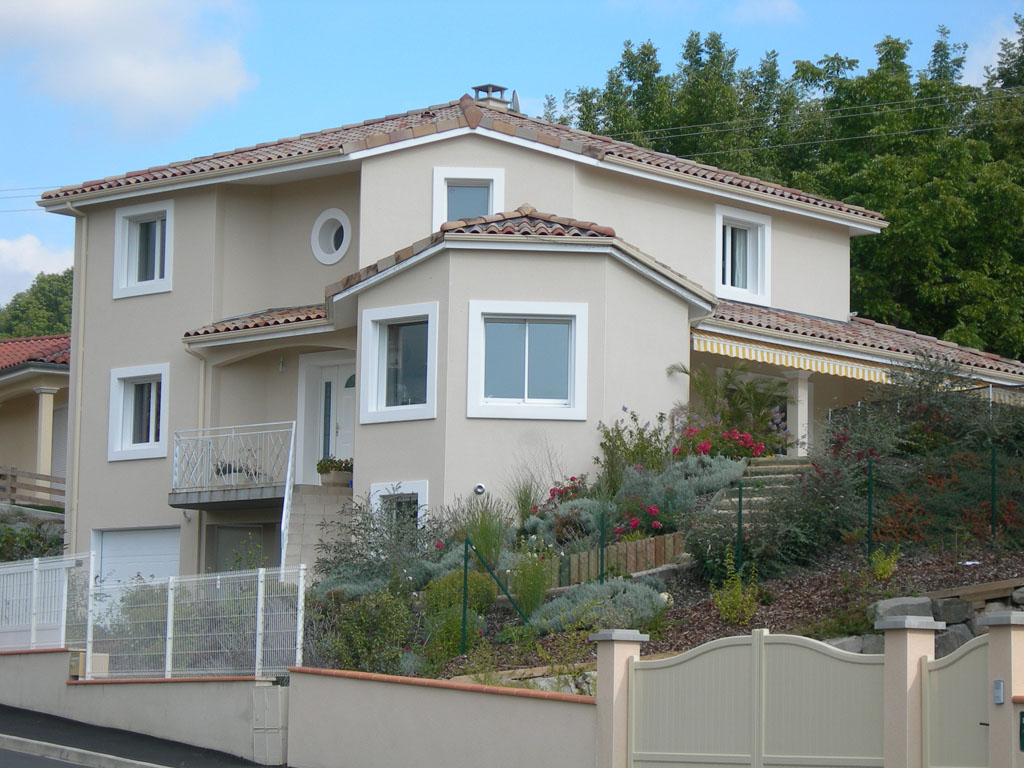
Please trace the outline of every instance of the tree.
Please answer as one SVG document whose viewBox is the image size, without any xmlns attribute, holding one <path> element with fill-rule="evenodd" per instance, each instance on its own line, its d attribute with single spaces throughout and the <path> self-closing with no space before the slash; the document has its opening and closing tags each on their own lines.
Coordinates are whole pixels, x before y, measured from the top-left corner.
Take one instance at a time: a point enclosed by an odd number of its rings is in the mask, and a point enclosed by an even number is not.
<svg viewBox="0 0 1024 768">
<path fill-rule="evenodd" d="M 14 295 L 6 305 L 0 308 L 0 338 L 70 333 L 72 297 L 72 269 L 68 268 L 63 273 L 51 274 L 39 273 L 28 289 Z"/>
</svg>

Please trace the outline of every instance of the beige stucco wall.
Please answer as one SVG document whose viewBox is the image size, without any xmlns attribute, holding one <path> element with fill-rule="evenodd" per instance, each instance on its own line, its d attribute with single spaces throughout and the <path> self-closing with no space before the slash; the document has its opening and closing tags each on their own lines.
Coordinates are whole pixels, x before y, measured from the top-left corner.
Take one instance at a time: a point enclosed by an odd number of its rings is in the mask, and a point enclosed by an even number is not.
<svg viewBox="0 0 1024 768">
<path fill-rule="evenodd" d="M 256 731 L 254 715 L 257 707 L 278 707 L 286 712 L 288 689 L 257 681 L 229 681 L 122 683 L 68 685 L 69 652 L 24 653 L 0 653 L 0 704 L 41 712 L 99 726 L 123 728 L 129 725 L 136 732 L 228 753 L 256 761 L 255 736 L 267 736 Z M 275 700 L 265 701 L 268 695 L 257 692 L 269 688 Z"/>
<path fill-rule="evenodd" d="M 354 171 L 341 175 L 265 187 L 231 187 L 220 191 L 218 199 L 218 258 L 212 310 L 216 319 L 273 307 L 291 306 L 323 301 L 324 287 L 357 269 L 359 258 L 359 173 Z M 349 215 L 353 230 L 351 244 L 346 254 L 336 265 L 323 265 L 314 258 L 310 244 L 310 235 L 317 217 L 327 208 L 339 208 Z"/>
<path fill-rule="evenodd" d="M 541 464 L 554 475 L 591 473 L 599 442 L 598 421 L 610 422 L 621 416 L 624 403 L 650 419 L 686 394 L 664 374 L 668 363 L 689 360 L 688 311 L 687 303 L 603 254 L 567 254 L 468 250 L 442 253 L 379 284 L 360 297 L 360 307 L 382 307 L 434 300 L 440 301 L 439 331 L 437 419 L 356 425 L 356 496 L 366 493 L 370 484 L 428 480 L 430 507 L 471 495 L 477 483 L 498 494 L 505 490 L 521 465 Z M 468 309 L 470 300 L 576 302 L 588 304 L 587 417 L 585 421 L 520 419 L 468 418 L 466 414 Z"/>
<path fill-rule="evenodd" d="M 32 472 L 36 472 L 38 397 L 35 393 L 0 402 L 0 467 L 14 467 Z"/>
<path fill-rule="evenodd" d="M 361 209 L 364 213 L 361 234 L 361 264 L 374 262 L 430 233 L 434 167 L 504 168 L 505 172 L 504 209 L 509 211 L 526 202 L 543 211 L 613 226 L 618 236 L 712 290 L 715 285 L 715 204 L 719 204 L 772 217 L 772 306 L 846 321 L 849 310 L 849 235 L 847 227 L 728 198 L 635 177 L 471 134 L 365 160 L 362 172 Z"/>
<path fill-rule="evenodd" d="M 292 673 L 289 700 L 289 733 L 288 764 L 296 768 L 333 768 L 341 763 L 364 768 L 423 765 L 434 765 L 458 768 L 485 765 L 497 768 L 527 766 L 558 766 L 562 768 L 592 768 L 597 765 L 597 707 L 591 704 L 558 701 L 309 674 Z"/>
</svg>

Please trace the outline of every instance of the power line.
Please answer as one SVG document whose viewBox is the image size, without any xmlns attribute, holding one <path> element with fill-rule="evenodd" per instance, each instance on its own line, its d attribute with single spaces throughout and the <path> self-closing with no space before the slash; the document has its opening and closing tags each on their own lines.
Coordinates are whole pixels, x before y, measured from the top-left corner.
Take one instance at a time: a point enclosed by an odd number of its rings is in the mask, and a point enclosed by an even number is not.
<svg viewBox="0 0 1024 768">
<path fill-rule="evenodd" d="M 940 126 L 936 127 L 925 128 L 849 137 L 840 137 L 757 147 L 750 147 L 695 153 L 688 156 L 692 157 L 753 151 L 771 150 L 785 148 L 866 139 L 872 139 L 922 133 L 939 130 L 948 130 L 950 126 Z M 1002 123 L 1024 121 L 1024 117 L 1018 117 L 1001 120 L 985 121 L 966 123 L 959 127 L 967 128 Z"/>
<path fill-rule="evenodd" d="M 0 213 L 26 212 L 46 212 L 41 208 L 27 208 L 23 209 L 0 209 Z"/>
<path fill-rule="evenodd" d="M 1022 87 L 1001 90 L 994 95 L 980 96 L 966 95 L 952 99 L 945 95 L 892 101 L 866 105 L 854 105 L 822 110 L 792 122 L 799 122 L 811 119 L 828 120 L 870 115 L 876 112 L 890 113 L 921 108 L 934 108 L 956 104 L 974 102 L 979 104 L 1021 97 Z M 738 120 L 719 121 L 700 124 L 682 125 L 636 131 L 602 134 L 612 138 L 627 136 L 644 135 L 656 139 L 669 137 L 652 135 L 660 132 L 684 129 L 705 128 L 720 126 L 730 126 L 729 130 L 737 130 L 746 124 L 768 122 L 763 116 Z M 893 105 L 910 104 L 916 105 L 900 110 L 883 110 L 879 108 Z M 851 110 L 862 110 L 851 115 L 831 114 Z M 929 104 L 939 100 L 945 100 L 940 104 Z M 829 117 L 818 117 L 822 115 L 833 115 Z"/>
<path fill-rule="evenodd" d="M 27 194 L 25 195 L 0 195 L 0 199 L 14 199 L 35 198 L 39 196 L 36 194 Z"/>
<path fill-rule="evenodd" d="M 681 125 L 674 128 L 655 128 L 648 131 L 636 131 L 632 133 L 605 134 L 611 136 L 626 136 L 640 134 L 655 140 L 674 138 L 684 138 L 688 136 L 709 136 L 718 133 L 731 133 L 747 130 L 757 123 L 768 125 L 768 120 L 764 118 L 751 118 L 737 121 L 725 121 L 700 125 Z M 884 110 L 870 109 L 850 115 L 836 115 L 820 118 L 821 113 L 802 116 L 776 124 L 773 128 L 798 127 L 806 125 L 817 125 L 836 120 L 850 118 L 869 117 L 875 115 L 888 115 L 925 109 L 939 109 L 962 102 L 954 101 L 945 101 L 940 103 L 928 104 L 917 104 L 896 110 Z M 1009 96 L 995 96 L 971 100 L 977 104 L 1019 98 L 1023 93 L 1015 93 Z M 711 131 L 695 130 L 689 129 L 728 124 L 729 127 Z M 649 135 L 656 131 L 670 131 L 673 130 L 682 130 L 686 132 L 655 135 Z"/>
<path fill-rule="evenodd" d="M 59 184 L 52 184 L 54 185 L 7 188 L 0 188 L 0 192 L 13 192 L 20 191 L 43 190 L 55 189 L 59 187 Z"/>
</svg>

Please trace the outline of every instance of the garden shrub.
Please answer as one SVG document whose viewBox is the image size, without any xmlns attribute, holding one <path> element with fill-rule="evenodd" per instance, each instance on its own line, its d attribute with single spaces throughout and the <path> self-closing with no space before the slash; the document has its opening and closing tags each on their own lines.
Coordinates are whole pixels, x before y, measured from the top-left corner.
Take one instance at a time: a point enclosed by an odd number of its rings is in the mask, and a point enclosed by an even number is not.
<svg viewBox="0 0 1024 768">
<path fill-rule="evenodd" d="M 535 535 L 553 547 L 570 548 L 574 544 L 583 542 L 582 548 L 587 549 L 596 546 L 595 541 L 599 534 L 603 510 L 606 530 L 610 531 L 618 514 L 615 507 L 610 502 L 587 498 L 577 498 L 557 504 L 546 506 L 527 519 L 519 532 L 520 538 Z"/>
<path fill-rule="evenodd" d="M 501 553 L 505 547 L 511 533 L 513 514 L 511 508 L 504 502 L 487 494 L 481 497 L 474 497 L 467 499 L 457 499 L 450 505 L 442 508 L 440 515 L 449 521 L 454 529 L 455 539 L 460 541 L 468 538 L 487 564 L 493 569 L 498 567 Z M 478 559 L 474 556 L 470 560 L 470 568 L 485 570 Z"/>
<path fill-rule="evenodd" d="M 308 592 L 305 611 L 306 621 L 306 663 L 331 668 L 355 670 L 387 674 L 400 674 L 402 670 L 402 659 L 413 624 L 412 613 L 403 596 L 382 590 L 355 601 L 345 602 L 330 595 L 322 598 Z"/>
<path fill-rule="evenodd" d="M 720 588 L 712 587 L 712 600 L 721 618 L 728 623 L 739 626 L 745 626 L 749 624 L 758 606 L 758 589 L 756 573 L 756 566 L 751 565 L 750 576 L 745 586 L 742 577 L 738 572 L 732 552 L 727 550 L 725 557 L 725 565 L 726 575 Z"/>
<path fill-rule="evenodd" d="M 0 562 L 24 560 L 39 557 L 59 556 L 64 552 L 63 530 L 55 531 L 52 526 L 37 524 L 26 524 L 16 526 L 0 525 Z"/>
<path fill-rule="evenodd" d="M 602 438 L 600 442 L 601 455 L 593 459 L 601 469 L 597 485 L 606 496 L 614 496 L 620 489 L 624 471 L 630 467 L 658 472 L 662 471 L 671 463 L 675 437 L 665 413 L 658 413 L 653 423 L 649 420 L 641 424 L 638 413 L 623 406 L 622 410 L 629 415 L 626 419 L 618 419 L 610 425 L 599 423 Z"/>
<path fill-rule="evenodd" d="M 543 603 L 548 589 L 552 586 L 552 565 L 557 563 L 558 555 L 546 542 L 534 536 L 526 539 L 521 539 L 518 548 L 519 560 L 512 569 L 511 590 L 519 608 L 527 618 Z"/>
<path fill-rule="evenodd" d="M 438 613 L 448 608 L 456 607 L 461 611 L 463 600 L 463 573 L 461 569 L 452 572 L 428 584 L 423 593 L 423 602 L 428 614 Z M 468 606 L 471 611 L 482 614 L 491 608 L 497 596 L 498 587 L 490 575 L 472 571 L 467 574 L 468 580 Z"/>
<path fill-rule="evenodd" d="M 590 583 L 574 586 L 558 597 L 539 607 L 533 614 L 530 623 L 541 635 L 569 629 L 636 628 L 641 629 L 655 621 L 665 609 L 658 592 L 646 585 L 634 583 L 621 579 L 610 579 L 603 584 Z"/>
</svg>

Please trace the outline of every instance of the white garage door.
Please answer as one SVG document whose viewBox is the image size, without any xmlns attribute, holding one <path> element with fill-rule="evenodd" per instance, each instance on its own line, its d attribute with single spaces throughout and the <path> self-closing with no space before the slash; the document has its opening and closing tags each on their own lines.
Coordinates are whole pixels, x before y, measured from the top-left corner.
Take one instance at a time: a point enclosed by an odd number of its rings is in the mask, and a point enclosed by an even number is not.
<svg viewBox="0 0 1024 768">
<path fill-rule="evenodd" d="M 106 531 L 101 533 L 100 562 L 99 571 L 103 582 L 128 581 L 139 577 L 165 579 L 170 576 L 178 576 L 180 529 L 171 528 Z"/>
</svg>

